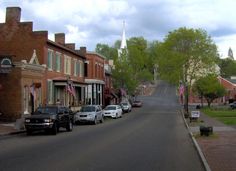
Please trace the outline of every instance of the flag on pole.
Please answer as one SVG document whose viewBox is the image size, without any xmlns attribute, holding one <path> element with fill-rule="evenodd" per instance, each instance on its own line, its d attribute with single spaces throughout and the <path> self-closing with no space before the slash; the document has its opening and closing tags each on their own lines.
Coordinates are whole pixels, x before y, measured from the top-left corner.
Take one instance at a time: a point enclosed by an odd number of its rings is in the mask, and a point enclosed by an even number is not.
<svg viewBox="0 0 236 171">
<path fill-rule="evenodd" d="M 184 92 L 184 85 L 181 84 L 179 88 L 179 96 L 183 96 Z"/>
<path fill-rule="evenodd" d="M 74 98 L 76 94 L 75 92 L 75 88 L 73 84 L 74 83 L 67 83 L 66 87 L 66 91 L 68 91 Z"/>
</svg>

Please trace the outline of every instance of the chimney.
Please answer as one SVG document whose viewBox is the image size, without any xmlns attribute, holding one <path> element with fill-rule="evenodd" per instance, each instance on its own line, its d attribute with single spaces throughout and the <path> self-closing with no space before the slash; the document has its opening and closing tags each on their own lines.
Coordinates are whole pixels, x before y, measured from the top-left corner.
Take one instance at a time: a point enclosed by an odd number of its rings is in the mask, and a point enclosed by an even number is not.
<svg viewBox="0 0 236 171">
<path fill-rule="evenodd" d="M 75 50 L 75 43 L 67 43 L 64 45 L 70 49 Z"/>
<path fill-rule="evenodd" d="M 79 50 L 82 55 L 85 56 L 86 56 L 86 47 L 80 47 L 80 50 Z"/>
<path fill-rule="evenodd" d="M 65 45 L 65 33 L 56 33 L 55 36 L 55 42 L 59 44 Z"/>
<path fill-rule="evenodd" d="M 6 17 L 5 22 L 8 23 L 13 23 L 13 22 L 15 23 L 20 22 L 21 14 L 21 8 L 19 7 L 7 7 L 6 10 Z"/>
</svg>

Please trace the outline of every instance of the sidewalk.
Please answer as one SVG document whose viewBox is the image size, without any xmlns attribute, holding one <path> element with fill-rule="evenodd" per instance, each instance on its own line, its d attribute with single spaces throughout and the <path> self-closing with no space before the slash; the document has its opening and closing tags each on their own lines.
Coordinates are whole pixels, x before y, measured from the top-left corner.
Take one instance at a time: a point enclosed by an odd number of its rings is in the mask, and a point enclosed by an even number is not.
<svg viewBox="0 0 236 171">
<path fill-rule="evenodd" d="M 203 154 L 203 160 L 207 159 L 206 160 L 206 164 L 209 169 L 207 170 L 216 171 L 235 171 L 236 169 L 236 131 L 235 127 L 231 127 L 224 124 L 202 113 L 201 112 L 198 122 L 192 122 L 191 123 L 189 119 L 186 119 L 186 123 L 188 127 L 194 141 L 196 140 L 197 144 L 200 148 L 200 152 L 198 152 Z M 209 136 L 200 136 L 200 128 L 199 130 L 200 125 L 207 126 L 213 126 L 213 135 Z"/>
<path fill-rule="evenodd" d="M 11 123 L 8 123 L 0 122 L 0 136 L 2 136 L 16 134 L 26 132 L 23 130 L 19 130 L 15 128 L 15 122 Z"/>
</svg>

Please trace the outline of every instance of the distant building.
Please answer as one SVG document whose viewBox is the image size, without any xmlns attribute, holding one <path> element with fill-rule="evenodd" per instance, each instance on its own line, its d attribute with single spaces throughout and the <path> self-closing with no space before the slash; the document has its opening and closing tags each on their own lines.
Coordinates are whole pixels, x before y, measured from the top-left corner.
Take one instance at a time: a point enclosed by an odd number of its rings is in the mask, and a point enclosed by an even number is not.
<svg viewBox="0 0 236 171">
<path fill-rule="evenodd" d="M 228 58 L 232 59 L 233 61 L 234 59 L 233 52 L 231 48 L 229 48 L 228 53 Z"/>
</svg>

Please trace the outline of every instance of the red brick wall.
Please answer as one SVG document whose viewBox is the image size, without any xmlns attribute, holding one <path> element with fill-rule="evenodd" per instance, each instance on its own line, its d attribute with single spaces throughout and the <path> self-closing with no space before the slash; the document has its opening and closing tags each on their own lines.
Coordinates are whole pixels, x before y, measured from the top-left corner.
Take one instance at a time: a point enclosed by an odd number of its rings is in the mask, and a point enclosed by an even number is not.
<svg viewBox="0 0 236 171">
<path fill-rule="evenodd" d="M 104 68 L 105 60 L 102 56 L 98 56 L 100 55 L 95 53 L 89 53 L 89 51 L 86 55 L 86 60 L 89 61 L 88 68 L 88 76 L 85 78 L 92 79 L 96 79 L 105 81 L 105 76 L 104 71 L 105 73 Z M 96 62 L 97 64 L 97 69 L 96 66 Z"/>
</svg>

